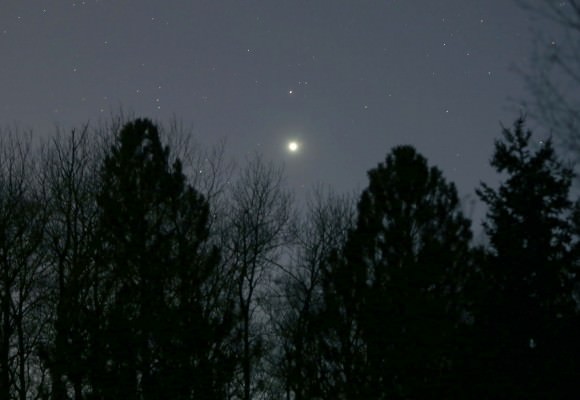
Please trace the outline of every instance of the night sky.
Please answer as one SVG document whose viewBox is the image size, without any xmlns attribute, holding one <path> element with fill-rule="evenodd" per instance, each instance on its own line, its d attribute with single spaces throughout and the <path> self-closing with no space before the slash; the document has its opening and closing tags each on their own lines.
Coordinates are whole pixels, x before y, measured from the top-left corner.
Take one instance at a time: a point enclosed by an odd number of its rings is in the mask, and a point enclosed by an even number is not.
<svg viewBox="0 0 580 400">
<path fill-rule="evenodd" d="M 318 182 L 334 186 L 339 192 L 360 190 L 367 185 L 366 170 L 375 167 L 396 144 L 412 144 L 458 186 L 461 196 L 473 195 L 480 180 L 492 182 L 498 179 L 489 165 L 494 139 L 500 135 L 500 122 L 510 126 L 518 115 L 517 102 L 525 97 L 523 78 L 514 70 L 527 68 L 532 45 L 529 16 L 510 0 L 320 0 L 298 1 L 269 0 L 123 1 L 28 1 L 4 0 L 0 9 L 0 125 L 30 129 L 43 138 L 54 133 L 56 124 L 66 129 L 89 122 L 105 121 L 120 110 L 166 123 L 175 117 L 191 128 L 196 141 L 208 146 L 226 137 L 228 154 L 237 159 L 259 152 L 269 159 L 284 162 L 289 184 L 298 196 Z M 288 141 L 297 140 L 302 146 L 294 153 L 288 151 Z"/>
</svg>

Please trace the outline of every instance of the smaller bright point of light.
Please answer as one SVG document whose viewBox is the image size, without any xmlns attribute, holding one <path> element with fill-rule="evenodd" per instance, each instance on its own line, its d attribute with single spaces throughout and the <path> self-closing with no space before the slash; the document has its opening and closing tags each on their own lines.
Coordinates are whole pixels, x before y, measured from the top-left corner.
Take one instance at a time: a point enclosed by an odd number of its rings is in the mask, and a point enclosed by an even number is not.
<svg viewBox="0 0 580 400">
<path fill-rule="evenodd" d="M 288 92 L 290 95 L 293 94 L 293 90 L 289 90 Z"/>
</svg>

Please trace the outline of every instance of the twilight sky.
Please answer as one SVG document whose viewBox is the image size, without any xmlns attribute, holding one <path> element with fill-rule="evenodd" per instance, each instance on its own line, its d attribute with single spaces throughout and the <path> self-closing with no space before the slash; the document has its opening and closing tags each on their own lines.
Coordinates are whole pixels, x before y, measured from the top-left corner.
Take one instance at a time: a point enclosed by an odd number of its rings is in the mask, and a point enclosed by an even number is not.
<svg viewBox="0 0 580 400">
<path fill-rule="evenodd" d="M 500 133 L 500 122 L 510 126 L 518 115 L 514 100 L 524 98 L 523 80 L 513 69 L 527 67 L 532 41 L 529 17 L 510 0 L 201 0 L 190 1 L 126 0 L 49 1 L 3 0 L 0 9 L 0 125 L 33 129 L 38 135 L 51 135 L 57 124 L 65 128 L 107 119 L 120 109 L 167 123 L 174 116 L 193 129 L 196 140 L 208 146 L 225 136 L 229 153 L 238 159 L 257 151 L 274 160 L 284 162 L 289 184 L 300 194 L 318 181 L 342 191 L 360 190 L 367 185 L 366 171 L 377 165 L 394 145 L 412 144 L 458 186 L 461 195 L 472 194 L 480 179 L 491 182 L 497 179 L 488 164 L 494 140 Z M 302 149 L 293 155 L 286 150 L 289 139 L 301 141 Z"/>
</svg>

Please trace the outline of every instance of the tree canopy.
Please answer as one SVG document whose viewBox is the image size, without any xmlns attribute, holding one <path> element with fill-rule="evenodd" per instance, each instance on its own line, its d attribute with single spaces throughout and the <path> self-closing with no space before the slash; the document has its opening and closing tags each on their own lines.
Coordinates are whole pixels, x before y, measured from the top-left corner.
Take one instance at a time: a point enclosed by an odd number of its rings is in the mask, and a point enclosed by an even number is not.
<svg viewBox="0 0 580 400">
<path fill-rule="evenodd" d="M 491 164 L 502 178 L 497 188 L 483 182 L 476 192 L 489 209 L 483 224 L 486 243 L 473 244 L 470 220 L 464 216 L 455 185 L 412 146 L 396 146 L 368 175 L 368 185 L 357 198 L 319 191 L 305 208 L 294 208 L 281 168 L 256 156 L 235 174 L 220 176 L 223 152 L 202 152 L 209 177 L 182 166 L 182 156 L 191 162 L 196 156 L 181 147 L 177 156 L 167 144 L 181 142 L 148 119 L 135 119 L 112 129 L 104 141 L 96 142 L 87 128 L 53 140 L 48 147 L 35 154 L 27 141 L 0 139 L 0 399 L 238 399 L 545 398 L 562 398 L 576 390 L 580 372 L 579 268 L 580 264 L 580 205 L 570 194 L 574 173 L 557 155 L 551 140 L 535 141 L 521 118 L 496 141 Z"/>
</svg>

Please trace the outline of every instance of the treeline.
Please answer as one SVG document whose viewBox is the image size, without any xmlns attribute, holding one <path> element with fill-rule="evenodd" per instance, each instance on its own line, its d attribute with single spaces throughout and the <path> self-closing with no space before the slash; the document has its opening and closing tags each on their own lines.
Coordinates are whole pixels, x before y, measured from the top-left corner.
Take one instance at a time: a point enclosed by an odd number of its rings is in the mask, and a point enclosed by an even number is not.
<svg viewBox="0 0 580 400">
<path fill-rule="evenodd" d="M 0 138 L 0 399 L 295 399 L 405 399 L 438 398 L 525 399 L 566 398 L 580 390 L 580 317 L 579 313 L 580 205 L 570 198 L 573 171 L 559 159 L 550 140 L 534 143 L 521 118 L 496 141 L 491 164 L 503 177 L 497 189 L 482 183 L 476 193 L 490 209 L 484 222 L 486 245 L 473 243 L 470 220 L 463 213 L 455 186 L 411 146 L 396 146 L 377 167 L 368 172 L 369 184 L 357 200 L 318 188 L 304 209 L 295 210 L 281 170 L 258 156 L 239 169 L 226 162 L 222 146 L 206 153 L 190 145 L 175 125 L 165 130 L 148 120 L 138 119 L 110 127 L 101 136 L 88 129 L 56 136 L 40 147 L 31 138 L 2 131 Z"/>
</svg>

